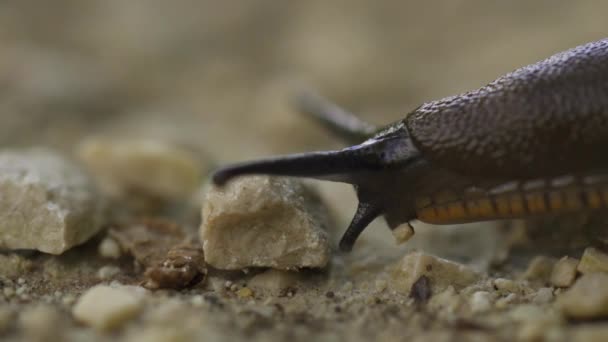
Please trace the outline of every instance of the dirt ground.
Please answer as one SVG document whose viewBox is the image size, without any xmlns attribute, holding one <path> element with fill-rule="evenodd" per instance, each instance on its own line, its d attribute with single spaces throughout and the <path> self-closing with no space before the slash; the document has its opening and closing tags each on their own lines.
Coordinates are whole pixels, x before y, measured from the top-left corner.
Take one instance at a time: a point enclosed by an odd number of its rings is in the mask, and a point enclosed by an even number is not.
<svg viewBox="0 0 608 342">
<path fill-rule="evenodd" d="M 204 1 L 30 1 L 0 2 L 0 146 L 5 147 L 47 146 L 72 156 L 76 145 L 87 137 L 146 138 L 169 142 L 195 150 L 208 169 L 230 162 L 283 153 L 339 148 L 342 143 L 290 107 L 290 97 L 299 90 L 312 88 L 377 125 L 397 120 L 421 103 L 478 87 L 509 71 L 574 46 L 605 37 L 608 27 L 605 17 L 608 4 L 588 1 L 446 1 L 425 2 L 342 0 L 296 2 L 261 0 L 234 2 Z M 564 316 L 555 303 L 562 290 L 525 273 L 533 259 L 539 256 L 580 258 L 583 250 L 601 240 L 570 245 L 581 224 L 575 217 L 540 223 L 531 247 L 514 233 L 522 230 L 523 222 L 490 222 L 457 227 L 416 226 L 416 237 L 399 247 L 380 219 L 366 230 L 350 255 L 335 252 L 327 270 L 302 270 L 295 285 L 287 291 L 242 293 L 253 274 L 212 272 L 204 284 L 187 289 L 147 291 L 143 312 L 117 330 L 98 332 L 72 318 L 72 307 L 80 295 L 96 283 L 138 285 L 143 279 L 142 270 L 128 254 L 116 260 L 102 257 L 97 249 L 108 233 L 102 232 L 90 241 L 57 257 L 33 252 L 3 252 L 0 256 L 0 336 L 6 340 L 112 340 L 309 341 L 402 341 L 521 340 L 536 341 L 601 340 L 608 337 L 608 322 L 600 318 L 574 321 Z M 481 276 L 474 284 L 434 291 L 430 299 L 421 301 L 408 291 L 395 290 L 391 284 L 399 281 L 392 271 L 400 259 L 413 249 L 468 265 Z M 357 206 L 351 186 L 313 181 L 338 219 L 331 233 L 335 244 Z M 198 206 L 178 219 L 190 233 L 199 230 Z M 491 307 L 476 307 L 477 292 L 489 293 Z M 100 280 L 99 269 L 110 265 L 119 271 Z M 517 289 L 502 289 L 495 280 L 513 280 Z M 571 235 L 554 235 L 563 225 Z M 165 216 L 165 211 L 147 215 Z"/>
</svg>

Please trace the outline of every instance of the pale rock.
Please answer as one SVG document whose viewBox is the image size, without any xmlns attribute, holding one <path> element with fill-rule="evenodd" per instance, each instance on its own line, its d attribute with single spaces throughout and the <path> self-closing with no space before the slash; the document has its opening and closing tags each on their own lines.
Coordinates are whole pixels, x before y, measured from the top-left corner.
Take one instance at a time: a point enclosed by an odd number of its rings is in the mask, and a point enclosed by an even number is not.
<svg viewBox="0 0 608 342">
<path fill-rule="evenodd" d="M 471 296 L 469 304 L 472 312 L 475 313 L 479 313 L 487 311 L 492 308 L 492 300 L 493 300 L 492 296 L 489 292 L 485 291 L 477 291 Z"/>
<path fill-rule="evenodd" d="M 596 272 L 603 272 L 608 273 L 608 254 L 607 254 L 592 247 L 590 247 L 585 249 L 577 268 L 579 272 L 584 274 Z"/>
<path fill-rule="evenodd" d="M 78 154 L 81 159 L 95 176 L 101 188 L 111 196 L 121 197 L 134 194 L 167 200 L 184 199 L 191 195 L 199 186 L 203 173 L 202 164 L 195 155 L 185 150 L 164 142 L 153 140 L 126 140 L 102 138 L 89 138 L 81 143 L 78 148 Z"/>
<path fill-rule="evenodd" d="M 120 258 L 122 252 L 120 247 L 116 240 L 111 237 L 107 236 L 100 243 L 98 247 L 98 252 L 102 257 L 107 258 L 116 259 Z"/>
<path fill-rule="evenodd" d="M 407 254 L 401 259 L 391 273 L 392 279 L 389 285 L 403 293 L 409 294 L 412 286 L 422 275 L 428 277 L 433 293 L 437 293 L 451 285 L 458 289 L 462 288 L 473 283 L 479 279 L 479 275 L 467 266 L 418 251 L 414 251 Z"/>
<path fill-rule="evenodd" d="M 568 287 L 572 285 L 576 278 L 579 261 L 580 260 L 566 256 L 558 261 L 554 266 L 551 275 L 550 281 L 553 286 L 560 287 Z"/>
<path fill-rule="evenodd" d="M 33 307 L 29 307 L 20 313 L 19 320 L 20 325 L 26 335 L 30 340 L 41 341 L 60 340 L 62 332 L 61 325 L 61 317 L 59 312 L 54 307 L 47 305 L 38 305 Z"/>
<path fill-rule="evenodd" d="M 433 296 L 429 299 L 428 306 L 430 309 L 435 311 L 443 315 L 447 315 L 454 314 L 460 305 L 461 303 L 461 298 L 456 292 L 453 286 L 448 286 L 445 290 Z"/>
<path fill-rule="evenodd" d="M 326 266 L 330 255 L 329 241 L 326 229 L 330 224 L 329 214 L 316 193 L 296 179 L 260 176 L 240 177 L 223 187 L 211 187 L 207 189 L 202 210 L 203 218 L 200 234 L 206 261 L 215 268 L 233 270 L 255 267 L 268 267 L 285 270 L 291 270 L 306 267 L 321 268 Z"/>
<path fill-rule="evenodd" d="M 255 275 L 248 283 L 249 286 L 253 288 L 270 291 L 271 292 L 279 292 L 294 286 L 298 283 L 300 276 L 297 272 L 277 270 L 270 269 L 262 273 Z"/>
<path fill-rule="evenodd" d="M 97 195 L 90 179 L 79 167 L 50 150 L 37 149 L 18 151 L 6 150 L 0 153 L 0 216 L 0 248 L 9 249 L 33 249 L 52 254 L 60 254 L 72 247 L 86 241 L 101 229 L 102 203 Z"/>
<path fill-rule="evenodd" d="M 75 319 L 100 331 L 105 331 L 120 327 L 138 315 L 142 309 L 143 305 L 143 298 L 142 294 L 127 287 L 113 287 L 102 285 L 97 285 L 86 292 L 80 297 L 74 306 L 72 312 Z"/>
<path fill-rule="evenodd" d="M 415 232 L 412 226 L 408 223 L 400 225 L 391 231 L 394 237 L 397 244 L 402 244 L 406 242 L 412 238 L 415 233 Z"/>
<path fill-rule="evenodd" d="M 507 308 L 510 305 L 516 302 L 518 298 L 517 294 L 513 293 L 509 293 L 508 295 L 504 297 L 497 300 L 495 304 L 496 308 L 501 309 Z"/>
<path fill-rule="evenodd" d="M 107 280 L 112 278 L 121 272 L 121 270 L 119 267 L 112 265 L 107 265 L 100 268 L 97 273 L 97 277 L 102 280 Z"/>
<path fill-rule="evenodd" d="M 549 281 L 556 259 L 544 256 L 537 256 L 532 259 L 523 275 L 523 278 L 529 280 L 537 280 L 545 282 Z"/>
<path fill-rule="evenodd" d="M 545 287 L 537 290 L 537 292 L 533 295 L 532 300 L 534 303 L 539 304 L 544 304 L 548 303 L 552 301 L 554 297 L 552 288 Z"/>
<path fill-rule="evenodd" d="M 564 314 L 570 317 L 580 319 L 590 319 L 608 316 L 608 274 L 604 273 L 590 273 L 584 275 L 576 281 L 572 287 L 567 291 L 561 294 L 558 298 L 558 305 Z"/>
<path fill-rule="evenodd" d="M 537 324 L 543 323 L 544 324 L 548 324 L 559 320 L 559 316 L 554 312 L 545 310 L 539 306 L 530 304 L 521 304 L 523 305 L 518 305 L 512 308 L 507 314 L 510 319 L 517 322 L 537 322 Z"/>
<path fill-rule="evenodd" d="M 498 291 L 503 292 L 515 292 L 519 289 L 519 285 L 514 281 L 509 279 L 502 278 L 498 278 L 493 281 L 493 284 Z"/>
<path fill-rule="evenodd" d="M 237 290 L 236 293 L 238 297 L 244 299 L 253 297 L 254 293 L 251 289 L 247 287 L 244 287 Z"/>
</svg>

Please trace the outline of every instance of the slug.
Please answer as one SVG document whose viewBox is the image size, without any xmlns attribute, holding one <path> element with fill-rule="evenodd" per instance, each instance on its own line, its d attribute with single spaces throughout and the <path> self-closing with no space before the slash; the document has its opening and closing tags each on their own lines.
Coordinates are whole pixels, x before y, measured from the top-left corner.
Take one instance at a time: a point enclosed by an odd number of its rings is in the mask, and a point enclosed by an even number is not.
<svg viewBox="0 0 608 342">
<path fill-rule="evenodd" d="M 323 99 L 310 96 L 300 99 L 300 106 L 332 130 L 349 140 L 361 143 L 341 150 L 297 154 L 237 164 L 219 169 L 213 176 L 213 183 L 222 185 L 234 177 L 247 174 L 262 174 L 305 177 L 353 184 L 359 201 L 355 215 L 339 243 L 341 251 L 350 251 L 358 237 L 370 222 L 380 216 L 384 217 L 389 227 L 394 230 L 415 220 L 441 225 L 603 209 L 608 208 L 608 38 L 576 47 L 511 72 L 476 90 L 423 104 L 409 113 L 405 118 L 379 130 Z"/>
</svg>

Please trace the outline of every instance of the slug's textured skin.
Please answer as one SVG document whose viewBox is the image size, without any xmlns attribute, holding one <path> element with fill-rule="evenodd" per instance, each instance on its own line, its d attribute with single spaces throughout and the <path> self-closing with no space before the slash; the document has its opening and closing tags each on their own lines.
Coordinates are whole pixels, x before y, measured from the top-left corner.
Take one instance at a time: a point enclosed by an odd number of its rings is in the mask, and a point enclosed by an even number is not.
<svg viewBox="0 0 608 342">
<path fill-rule="evenodd" d="M 537 63 L 516 70 L 479 89 L 422 105 L 406 118 L 406 125 L 417 148 L 421 151 L 423 156 L 438 167 L 454 170 L 464 175 L 480 177 L 525 178 L 553 176 L 568 172 L 578 172 L 608 167 L 608 156 L 605 149 L 608 145 L 608 40 L 604 39 L 568 50 Z"/>
<path fill-rule="evenodd" d="M 383 216 L 392 230 L 415 219 L 436 224 L 447 224 L 568 212 L 608 209 L 608 38 L 576 47 L 510 73 L 479 89 L 455 96 L 423 104 L 401 120 L 370 136 L 371 127 L 334 106 L 312 99 L 305 100 L 302 109 L 315 112 L 314 117 L 348 139 L 368 137 L 363 143 L 336 151 L 305 153 L 238 164 L 221 169 L 214 175 L 214 182 L 219 185 L 234 177 L 246 174 L 266 174 L 308 177 L 354 184 L 360 202 L 356 213 L 340 244 L 341 250 L 350 250 L 360 233 L 376 217 Z"/>
</svg>

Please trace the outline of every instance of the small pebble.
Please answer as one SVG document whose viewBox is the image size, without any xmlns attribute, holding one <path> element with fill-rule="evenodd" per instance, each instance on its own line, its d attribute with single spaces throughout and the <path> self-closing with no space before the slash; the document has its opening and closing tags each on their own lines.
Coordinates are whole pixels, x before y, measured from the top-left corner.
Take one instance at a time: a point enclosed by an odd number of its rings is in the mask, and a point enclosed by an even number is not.
<svg viewBox="0 0 608 342">
<path fill-rule="evenodd" d="M 566 256 L 558 261 L 554 266 L 551 276 L 550 281 L 553 286 L 560 287 L 568 287 L 572 285 L 576 278 L 579 261 L 580 260 Z"/>
<path fill-rule="evenodd" d="M 595 248 L 590 247 L 586 248 L 577 267 L 577 269 L 580 273 L 584 274 L 596 272 L 603 272 L 608 273 L 608 254 L 605 253 Z"/>
<path fill-rule="evenodd" d="M 194 306 L 196 307 L 200 307 L 203 306 L 204 302 L 204 300 L 203 296 L 199 295 L 195 295 L 190 299 L 190 303 Z"/>
<path fill-rule="evenodd" d="M 552 301 L 554 297 L 552 288 L 544 287 L 545 288 L 540 288 L 535 294 L 532 299 L 533 302 L 537 304 L 544 304 L 548 303 Z"/>
<path fill-rule="evenodd" d="M 472 313 L 479 313 L 487 311 L 491 309 L 492 305 L 492 297 L 490 293 L 486 291 L 480 291 L 473 293 L 469 302 Z"/>
<path fill-rule="evenodd" d="M 103 239 L 100 243 L 98 247 L 98 252 L 102 257 L 106 258 L 117 259 L 121 257 L 122 252 L 120 247 L 116 240 L 108 236 Z"/>
<path fill-rule="evenodd" d="M 10 287 L 4 287 L 3 289 L 3 293 L 5 297 L 9 298 L 15 295 L 15 291 L 14 288 Z"/>
<path fill-rule="evenodd" d="M 113 287 L 102 285 L 97 285 L 86 292 L 79 298 L 72 311 L 75 319 L 95 328 L 96 330 L 105 331 L 120 327 L 139 314 L 142 308 L 143 303 L 141 294 L 134 291 L 126 287 Z"/>
<path fill-rule="evenodd" d="M 557 304 L 561 309 L 563 313 L 569 317 L 580 319 L 588 319 L 593 318 L 608 317 L 608 274 L 604 273 L 588 273 L 579 278 L 570 289 L 559 296 Z"/>
<path fill-rule="evenodd" d="M 495 306 L 499 309 L 503 309 L 507 307 L 516 301 L 518 297 L 515 293 L 511 293 L 506 296 L 506 297 L 498 299 L 495 304 Z"/>
<path fill-rule="evenodd" d="M 100 268 L 97 273 L 97 277 L 102 280 L 107 280 L 115 276 L 121 272 L 121 270 L 119 267 L 112 265 L 107 265 Z"/>
<path fill-rule="evenodd" d="M 392 230 L 392 233 L 394 237 L 397 244 L 402 244 L 406 242 L 411 239 L 411 238 L 415 233 L 415 232 L 412 226 L 408 223 L 400 225 L 398 227 Z"/>
<path fill-rule="evenodd" d="M 170 200 L 182 199 L 192 194 L 199 184 L 203 173 L 202 163 L 193 153 L 164 142 L 152 140 L 120 140 L 104 138 L 89 138 L 81 143 L 78 148 L 78 154 L 94 175 L 101 188 L 109 195 L 118 197 L 130 195 L 134 193 L 148 197 Z"/>
<path fill-rule="evenodd" d="M 239 298 L 249 298 L 253 296 L 253 292 L 250 288 L 246 287 L 244 287 L 235 292 Z"/>
<path fill-rule="evenodd" d="M 299 276 L 298 272 L 275 270 L 271 269 L 256 275 L 248 282 L 249 286 L 257 289 L 266 290 L 273 292 L 279 292 L 289 288 L 295 286 L 299 280 Z"/>
<path fill-rule="evenodd" d="M 61 320 L 60 314 L 54 307 L 47 305 L 39 305 L 27 308 L 19 315 L 19 322 L 24 332 L 31 340 L 40 341 L 61 340 L 62 329 L 60 324 Z"/>
<path fill-rule="evenodd" d="M 527 268 L 523 275 L 523 278 L 529 280 L 537 280 L 545 282 L 549 282 L 554 265 L 556 261 L 554 258 L 550 258 L 545 256 L 538 256 L 533 258 Z"/>
<path fill-rule="evenodd" d="M 474 282 L 479 278 L 478 274 L 468 267 L 464 265 L 420 252 L 412 252 L 407 254 L 398 262 L 391 275 L 392 279 L 388 285 L 405 294 L 409 294 L 412 286 L 420 277 L 424 276 L 428 277 L 433 292 L 443 291 L 447 286 L 452 285 L 456 288 L 462 288 Z"/>
<path fill-rule="evenodd" d="M 493 285 L 494 285 L 496 289 L 502 292 L 516 292 L 519 288 L 518 284 L 514 281 L 509 279 L 502 278 L 498 278 L 493 281 Z"/>
</svg>

